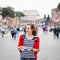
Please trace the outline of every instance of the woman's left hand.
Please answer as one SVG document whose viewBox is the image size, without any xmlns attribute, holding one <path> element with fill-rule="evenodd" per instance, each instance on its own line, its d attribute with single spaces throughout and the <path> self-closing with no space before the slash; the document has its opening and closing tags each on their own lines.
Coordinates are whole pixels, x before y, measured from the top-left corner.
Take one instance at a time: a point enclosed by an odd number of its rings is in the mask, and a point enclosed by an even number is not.
<svg viewBox="0 0 60 60">
<path fill-rule="evenodd" d="M 32 51 L 37 53 L 38 51 L 38 49 L 33 48 Z"/>
</svg>

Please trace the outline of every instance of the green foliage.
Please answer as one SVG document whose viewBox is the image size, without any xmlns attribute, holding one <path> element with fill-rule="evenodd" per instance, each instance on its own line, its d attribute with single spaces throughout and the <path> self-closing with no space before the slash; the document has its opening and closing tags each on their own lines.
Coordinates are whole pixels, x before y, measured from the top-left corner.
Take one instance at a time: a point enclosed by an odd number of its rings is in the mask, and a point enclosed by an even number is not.
<svg viewBox="0 0 60 60">
<path fill-rule="evenodd" d="M 12 7 L 5 7 L 7 8 L 2 8 L 2 13 L 3 17 L 8 16 L 13 18 L 15 13 Z"/>
<path fill-rule="evenodd" d="M 26 16 L 21 12 L 18 11 L 14 13 L 16 13 L 16 16 L 21 17 L 22 16 Z"/>
<path fill-rule="evenodd" d="M 44 14 L 44 19 L 46 19 L 46 14 Z"/>
<path fill-rule="evenodd" d="M 60 2 L 57 7 L 59 10 L 60 12 Z"/>
<path fill-rule="evenodd" d="M 0 11 L 3 11 L 1 9 L 0 7 Z"/>
<path fill-rule="evenodd" d="M 0 15 L 2 12 L 2 8 L 0 6 Z"/>
<path fill-rule="evenodd" d="M 20 16 L 25 16 L 22 12 L 18 11 L 16 12 L 13 10 L 15 9 L 9 6 L 7 7 L 5 7 L 1 8 L 0 6 L 0 10 L 2 13 L 3 18 L 4 17 L 8 16 L 14 18 L 15 16 L 22 17 Z"/>
<path fill-rule="evenodd" d="M 48 13 L 47 20 L 48 23 L 50 21 L 50 17 Z"/>
</svg>

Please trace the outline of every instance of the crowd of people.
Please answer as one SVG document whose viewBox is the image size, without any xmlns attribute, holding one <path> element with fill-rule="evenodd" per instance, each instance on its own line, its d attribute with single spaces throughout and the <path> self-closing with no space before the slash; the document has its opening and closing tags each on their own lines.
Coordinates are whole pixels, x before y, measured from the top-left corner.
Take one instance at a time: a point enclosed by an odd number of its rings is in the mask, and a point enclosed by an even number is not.
<svg viewBox="0 0 60 60">
<path fill-rule="evenodd" d="M 24 29 L 23 31 L 24 33 L 20 35 L 19 32 L 20 32 L 20 28 L 12 27 L 11 27 L 9 31 L 10 31 L 12 39 L 16 39 L 17 35 L 19 38 L 17 49 L 19 50 L 20 56 L 20 60 L 37 60 L 37 54 L 40 50 L 39 46 L 40 48 L 40 37 L 38 37 L 38 27 L 36 26 L 35 28 L 34 24 L 27 24 Z M 46 25 L 42 26 L 43 33 L 44 32 L 48 32 L 48 31 L 53 33 L 54 39 L 57 38 L 59 38 L 60 28 L 59 26 L 54 26 L 54 28 L 50 28 L 50 30 L 47 25 L 45 26 Z M 0 29 L 0 33 L 5 34 L 5 30 L 6 29 L 2 28 Z M 3 35 L 2 37 L 4 37 Z"/>
<path fill-rule="evenodd" d="M 43 32 L 46 34 L 48 33 L 46 32 L 52 32 L 53 34 L 54 39 L 59 38 L 60 32 L 60 27 L 58 25 L 50 26 L 50 27 L 46 24 L 45 23 L 41 25 L 42 27 Z"/>
</svg>

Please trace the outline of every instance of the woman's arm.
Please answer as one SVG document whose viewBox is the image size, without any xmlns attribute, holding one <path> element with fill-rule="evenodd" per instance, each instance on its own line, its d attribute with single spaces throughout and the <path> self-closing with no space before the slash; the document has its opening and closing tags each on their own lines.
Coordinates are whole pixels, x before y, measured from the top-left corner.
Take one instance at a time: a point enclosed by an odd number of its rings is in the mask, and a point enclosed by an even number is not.
<svg viewBox="0 0 60 60">
<path fill-rule="evenodd" d="M 34 49 L 33 47 L 32 51 L 37 53 L 38 51 L 39 53 L 40 48 L 39 50 L 40 44 L 39 45 L 40 41 L 39 37 L 37 37 L 37 41 L 34 42 Z"/>
<path fill-rule="evenodd" d="M 23 46 L 23 37 L 22 39 L 23 35 L 20 35 L 17 48 L 19 51 L 23 49 L 24 48 L 20 46 Z"/>
</svg>

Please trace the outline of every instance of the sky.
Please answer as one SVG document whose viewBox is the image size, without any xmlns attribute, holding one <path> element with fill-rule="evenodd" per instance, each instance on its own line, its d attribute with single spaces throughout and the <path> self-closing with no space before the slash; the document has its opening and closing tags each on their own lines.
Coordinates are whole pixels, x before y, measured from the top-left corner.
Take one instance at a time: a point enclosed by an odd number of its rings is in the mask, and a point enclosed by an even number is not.
<svg viewBox="0 0 60 60">
<path fill-rule="evenodd" d="M 58 3 L 60 3 L 60 0 L 0 0 L 0 7 L 4 7 L 11 6 L 12 7 L 17 11 L 30 10 L 38 10 L 39 13 L 41 18 L 45 17 L 44 16 L 45 13 L 47 17 L 48 13 L 49 14 L 51 18 L 51 9 L 53 9 L 57 7 Z"/>
</svg>

